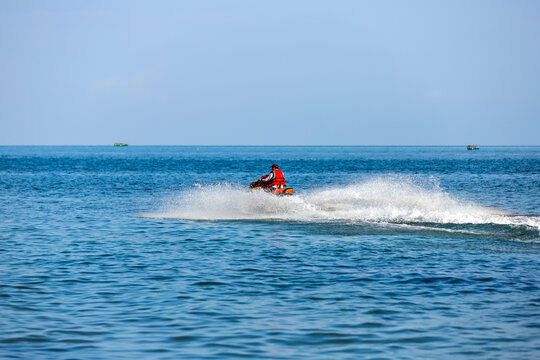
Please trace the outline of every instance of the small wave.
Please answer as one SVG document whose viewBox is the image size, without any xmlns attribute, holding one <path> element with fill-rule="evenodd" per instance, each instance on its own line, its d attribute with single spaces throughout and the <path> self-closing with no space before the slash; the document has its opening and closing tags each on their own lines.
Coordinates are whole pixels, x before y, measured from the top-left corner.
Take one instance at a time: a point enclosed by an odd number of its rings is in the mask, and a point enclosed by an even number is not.
<svg viewBox="0 0 540 360">
<path fill-rule="evenodd" d="M 299 222 L 319 222 L 370 223 L 400 225 L 410 228 L 427 229 L 446 232 L 457 232 L 475 234 L 490 234 L 482 227 L 472 228 L 460 226 L 465 224 L 482 225 L 500 225 L 518 229 L 523 228 L 527 232 L 533 232 L 532 237 L 538 237 L 540 229 L 540 217 L 527 215 L 514 215 L 459 199 L 442 190 L 437 183 L 415 183 L 411 178 L 395 177 L 376 178 L 360 183 L 309 191 L 290 197 L 279 197 L 260 191 L 248 192 L 243 188 L 229 184 L 219 184 L 196 187 L 168 200 L 159 212 L 141 215 L 144 217 L 195 220 L 279 220 Z"/>
</svg>

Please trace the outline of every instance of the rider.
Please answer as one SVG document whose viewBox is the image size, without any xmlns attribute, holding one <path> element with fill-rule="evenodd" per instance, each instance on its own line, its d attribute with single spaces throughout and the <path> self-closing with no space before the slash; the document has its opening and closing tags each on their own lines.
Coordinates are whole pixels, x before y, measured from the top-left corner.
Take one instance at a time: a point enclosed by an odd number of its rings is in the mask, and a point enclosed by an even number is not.
<svg viewBox="0 0 540 360">
<path fill-rule="evenodd" d="M 261 180 L 263 183 L 263 187 L 280 188 L 284 188 L 285 186 L 285 181 L 284 176 L 281 170 L 280 171 L 277 164 L 273 164 L 271 167 L 272 170 L 269 174 L 262 177 Z"/>
</svg>

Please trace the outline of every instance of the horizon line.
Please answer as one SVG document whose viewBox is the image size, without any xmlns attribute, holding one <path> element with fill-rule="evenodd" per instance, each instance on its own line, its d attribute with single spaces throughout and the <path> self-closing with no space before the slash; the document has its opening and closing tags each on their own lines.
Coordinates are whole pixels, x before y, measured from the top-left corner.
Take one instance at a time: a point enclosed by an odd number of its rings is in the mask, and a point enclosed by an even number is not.
<svg viewBox="0 0 540 360">
<path fill-rule="evenodd" d="M 467 146 L 473 144 L 284 144 L 280 145 L 270 144 L 133 144 L 125 143 L 129 146 L 200 146 L 209 147 L 213 146 L 234 147 L 238 147 L 242 146 L 247 147 L 261 147 L 270 146 L 293 147 L 322 147 L 326 146 L 333 147 L 337 147 L 341 146 L 346 147 L 373 146 L 381 147 L 386 146 L 423 146 L 427 147 L 442 146 Z M 114 143 L 106 144 L 0 144 L 1 147 L 14 146 L 114 146 Z M 522 146 L 526 147 L 535 146 L 540 146 L 540 144 L 482 144 L 479 146 Z"/>
</svg>

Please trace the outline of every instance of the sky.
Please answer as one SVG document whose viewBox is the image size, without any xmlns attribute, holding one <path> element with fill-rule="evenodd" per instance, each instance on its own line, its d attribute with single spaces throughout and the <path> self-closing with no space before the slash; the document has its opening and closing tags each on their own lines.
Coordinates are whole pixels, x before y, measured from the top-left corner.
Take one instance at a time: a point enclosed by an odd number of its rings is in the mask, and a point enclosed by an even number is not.
<svg viewBox="0 0 540 360">
<path fill-rule="evenodd" d="M 0 0 L 0 145 L 105 145 L 123 141 L 133 145 L 458 145 L 476 143 L 483 145 L 540 145 L 540 1 L 457 0 L 453 1 L 346 1 L 233 1 L 166 1 Z"/>
</svg>

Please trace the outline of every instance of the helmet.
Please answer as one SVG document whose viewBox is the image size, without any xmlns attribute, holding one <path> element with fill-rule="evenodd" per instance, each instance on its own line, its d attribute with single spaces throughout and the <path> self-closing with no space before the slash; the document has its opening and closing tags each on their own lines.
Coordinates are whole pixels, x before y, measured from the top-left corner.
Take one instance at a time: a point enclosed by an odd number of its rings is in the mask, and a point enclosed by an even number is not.
<svg viewBox="0 0 540 360">
<path fill-rule="evenodd" d="M 272 164 L 271 168 L 273 169 L 274 168 L 278 169 L 278 165 L 274 163 L 275 164 Z"/>
</svg>

